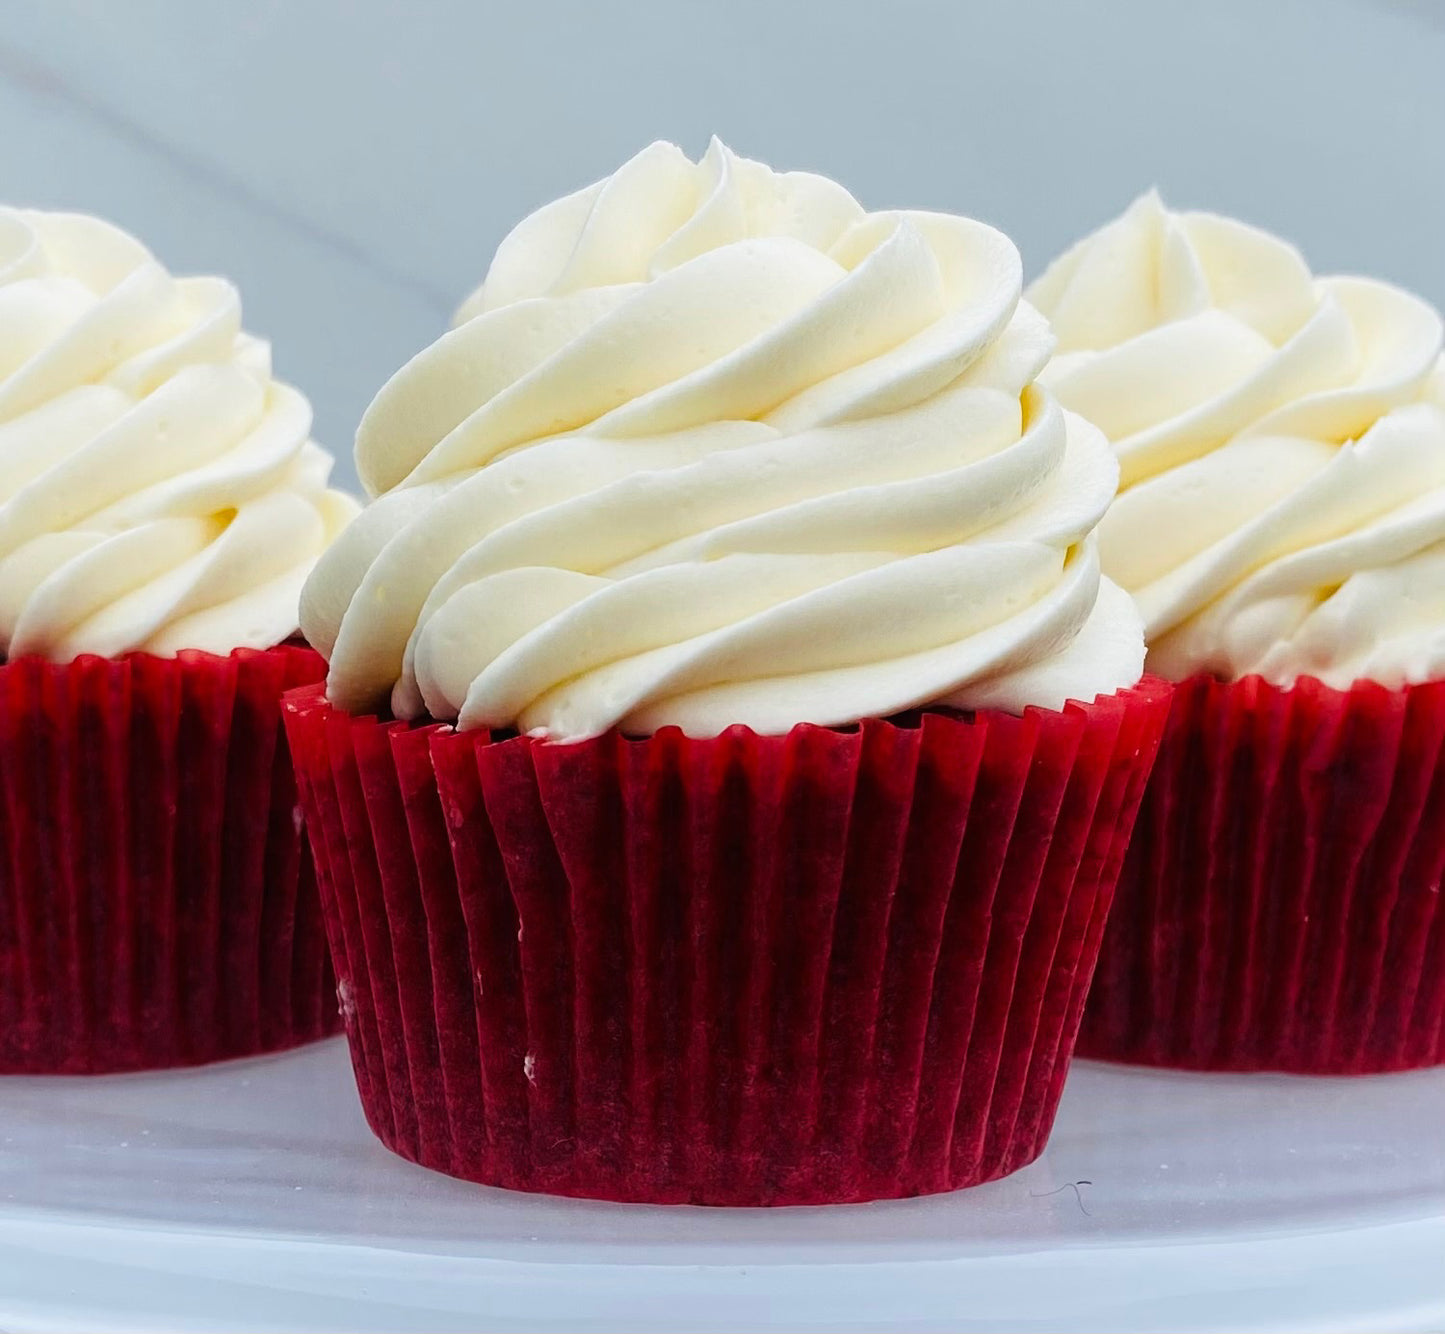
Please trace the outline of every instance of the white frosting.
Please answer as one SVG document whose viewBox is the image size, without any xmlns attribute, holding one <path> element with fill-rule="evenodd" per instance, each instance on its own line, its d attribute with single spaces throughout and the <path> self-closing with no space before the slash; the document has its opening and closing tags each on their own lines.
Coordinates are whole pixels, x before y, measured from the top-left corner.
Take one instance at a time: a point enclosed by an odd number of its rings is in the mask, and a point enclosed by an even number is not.
<svg viewBox="0 0 1445 1334">
<path fill-rule="evenodd" d="M 707 736 L 738 722 L 774 734 L 803 721 L 833 725 L 941 701 L 964 707 L 1057 706 L 1135 683 L 1144 658 L 1138 616 L 1126 596 L 1100 585 L 1092 531 L 1116 490 L 1116 466 L 1102 436 L 1032 384 L 1052 345 L 1045 322 L 1021 302 L 1018 252 L 1002 234 L 969 219 L 920 213 L 867 213 L 838 185 L 805 173 L 775 173 L 714 143 L 698 164 L 669 144 L 653 144 L 606 180 L 539 210 L 509 234 L 454 329 L 404 367 L 377 395 L 357 433 L 357 469 L 375 500 L 319 564 L 302 597 L 302 629 L 330 659 L 329 697 L 351 712 L 391 703 L 395 712 L 578 739 L 616 726 L 636 734 L 670 724 Z"/>
<path fill-rule="evenodd" d="M 1098 530 L 1104 571 L 1136 596 L 1144 616 L 1152 669 L 1179 680 L 1201 670 L 1236 678 L 1255 672 L 1282 686 L 1308 674 L 1340 689 L 1364 678 L 1392 687 L 1445 677 L 1445 378 L 1440 317 L 1427 303 L 1384 283 L 1358 278 L 1313 279 L 1299 253 L 1282 241 L 1237 221 L 1201 213 L 1170 213 L 1152 193 L 1055 262 L 1027 293 L 1054 324 L 1060 351 L 1042 377 L 1065 405 L 1089 417 L 1108 434 L 1120 459 L 1122 492 Z"/>
<path fill-rule="evenodd" d="M 218 278 L 174 278 L 129 234 L 95 217 L 0 208 L 0 651 L 12 658 L 34 652 L 62 662 L 84 653 L 112 656 L 137 649 L 166 656 L 184 648 L 226 653 L 237 647 L 270 647 L 297 631 L 299 590 L 320 552 L 354 511 L 354 502 L 326 488 L 332 459 L 309 440 L 311 409 L 299 392 L 271 380 L 268 345 L 240 331 L 240 301 L 232 285 Z"/>
</svg>

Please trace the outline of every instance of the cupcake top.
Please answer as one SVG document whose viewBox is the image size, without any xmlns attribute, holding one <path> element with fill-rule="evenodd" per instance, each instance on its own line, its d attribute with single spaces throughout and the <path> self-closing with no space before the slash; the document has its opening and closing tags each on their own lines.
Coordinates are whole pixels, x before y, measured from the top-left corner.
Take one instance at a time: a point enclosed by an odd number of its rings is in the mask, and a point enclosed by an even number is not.
<svg viewBox="0 0 1445 1334">
<path fill-rule="evenodd" d="M 96 217 L 0 208 L 0 652 L 10 658 L 37 653 L 61 662 L 84 653 L 113 656 L 138 649 L 165 656 L 187 648 L 225 654 L 238 647 L 267 648 L 296 633 L 300 590 L 318 555 L 356 510 L 353 501 L 326 487 L 332 458 L 308 440 L 312 411 L 302 394 L 271 379 L 268 345 L 241 331 L 238 292 L 220 278 L 173 278 L 135 238 Z"/>
<path fill-rule="evenodd" d="M 329 698 L 353 713 L 391 703 L 394 712 L 578 740 L 613 727 L 640 734 L 671 724 L 700 737 L 739 723 L 773 734 L 799 723 L 840 724 L 932 703 L 1013 709 L 1093 697 L 1136 682 L 1144 658 L 1137 613 L 1121 591 L 1100 581 L 1092 532 L 1116 491 L 1116 465 L 1104 439 L 1034 382 L 1053 345 L 1046 323 L 1022 302 L 1017 250 L 996 230 L 964 218 L 917 212 L 867 213 L 842 187 L 810 173 L 777 173 L 713 143 L 696 164 L 671 144 L 654 143 L 606 179 L 533 213 L 501 243 L 482 287 L 463 305 L 455 328 L 405 366 L 379 393 L 358 429 L 356 464 L 373 501 L 319 564 L 302 597 L 302 629 L 330 660 Z"/>
<path fill-rule="evenodd" d="M 1200 671 L 1234 678 L 1257 673 L 1279 686 L 1309 675 L 1339 689 L 1367 679 L 1392 687 L 1445 677 L 1445 377 L 1440 316 L 1422 300 L 1379 281 L 1349 277 L 1315 279 L 1294 247 L 1241 222 L 1204 213 L 1170 213 L 1152 192 L 1057 260 L 1029 290 L 1029 298 L 1052 320 L 1060 351 L 1042 377 L 1065 405 L 1089 417 L 1109 435 L 1121 464 L 1121 493 L 1098 530 L 1104 571 L 1136 596 L 1144 616 L 1152 669 L 1179 680 Z"/>
</svg>

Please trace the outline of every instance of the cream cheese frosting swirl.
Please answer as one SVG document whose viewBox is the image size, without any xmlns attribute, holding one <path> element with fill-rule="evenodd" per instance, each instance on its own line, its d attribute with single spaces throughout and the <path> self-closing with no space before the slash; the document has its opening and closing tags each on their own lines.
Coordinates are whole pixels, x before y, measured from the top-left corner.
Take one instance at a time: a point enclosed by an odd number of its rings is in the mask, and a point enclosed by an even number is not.
<svg viewBox="0 0 1445 1334">
<path fill-rule="evenodd" d="M 1109 435 L 1121 463 L 1121 494 L 1099 528 L 1102 568 L 1136 596 L 1144 616 L 1152 669 L 1179 680 L 1201 670 L 1232 678 L 1258 673 L 1279 686 L 1311 675 L 1338 689 L 1366 679 L 1393 687 L 1445 677 L 1445 392 L 1441 317 L 1426 302 L 1383 282 L 1351 277 L 1313 278 L 1296 249 L 1253 226 L 1205 213 L 1171 213 L 1152 192 L 1057 260 L 1027 292 L 1056 329 L 1060 351 L 1042 377 L 1065 405 L 1089 417 Z"/>
<path fill-rule="evenodd" d="M 61 662 L 85 653 L 113 656 L 137 649 L 163 655 L 192 648 L 224 654 L 238 647 L 270 648 L 297 631 L 300 588 L 322 549 L 356 510 L 354 502 L 327 487 L 332 458 L 310 441 L 311 410 L 302 394 L 271 379 L 268 345 L 241 331 L 238 292 L 221 278 L 174 278 L 129 233 L 90 216 L 0 208 L 0 649 L 8 658 L 37 653 Z"/>
<path fill-rule="evenodd" d="M 739 723 L 773 734 L 803 722 L 838 724 L 936 702 L 1017 709 L 1107 693 L 1137 681 L 1144 656 L 1137 614 L 1125 594 L 1100 582 L 1092 532 L 1116 490 L 1116 465 L 1102 436 L 1033 383 L 1052 346 L 1046 323 L 1021 301 L 1019 255 L 1004 235 L 966 218 L 911 212 L 866 213 L 842 187 L 812 174 L 775 172 L 714 143 L 696 164 L 671 144 L 653 144 L 607 179 L 533 213 L 506 238 L 452 331 L 412 360 L 380 391 L 358 429 L 357 468 L 374 501 L 318 565 L 302 596 L 302 629 L 330 660 L 329 698 L 353 713 L 388 703 L 394 712 L 578 740 L 615 726 L 636 735 L 670 724 L 707 736 Z"/>
</svg>

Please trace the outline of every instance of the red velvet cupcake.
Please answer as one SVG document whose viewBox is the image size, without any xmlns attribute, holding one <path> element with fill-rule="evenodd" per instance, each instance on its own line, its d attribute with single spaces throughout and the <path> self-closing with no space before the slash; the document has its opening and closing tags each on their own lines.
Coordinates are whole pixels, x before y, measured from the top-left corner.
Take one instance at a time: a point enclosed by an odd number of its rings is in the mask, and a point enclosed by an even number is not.
<svg viewBox="0 0 1445 1334">
<path fill-rule="evenodd" d="M 1131 600 L 1099 577 L 1092 531 L 1115 491 L 1116 467 L 1103 439 L 1032 383 L 1051 346 L 1047 326 L 1020 301 L 1019 257 L 1004 236 L 960 217 L 868 213 L 832 182 L 741 160 L 715 142 L 699 164 L 658 143 L 597 185 L 539 211 L 508 236 L 458 326 L 392 378 L 361 423 L 356 460 L 374 500 L 319 564 L 302 598 L 302 627 L 329 660 L 328 684 L 290 695 L 286 714 L 363 1107 L 386 1145 L 424 1165 L 496 1186 L 621 1200 L 746 1205 L 848 1201 L 949 1190 L 1012 1172 L 1038 1154 L 1050 1130 L 1115 879 L 1167 708 L 1167 686 L 1141 681 L 1142 633 Z"/>
<path fill-rule="evenodd" d="M 295 636 L 298 593 L 318 554 L 355 508 L 326 485 L 331 459 L 308 440 L 310 408 L 298 393 L 271 380 L 267 345 L 241 332 L 238 295 L 221 279 L 173 279 L 136 240 L 97 218 L 0 209 L 0 318 L 9 355 L 0 372 L 0 636 L 0 1072 L 85 1073 L 182 1065 L 280 1048 L 323 1035 L 337 1026 L 333 984 L 279 707 L 286 690 L 322 678 L 325 663 Z"/>
<path fill-rule="evenodd" d="M 1109 433 L 1121 463 L 1121 494 L 1099 528 L 1103 569 L 1136 596 L 1144 615 L 1151 670 L 1179 683 L 1159 760 L 1127 859 L 1079 1042 L 1084 1055 L 1190 1068 L 1341 1074 L 1395 1070 L 1445 1062 L 1445 764 L 1445 384 L 1440 316 L 1422 301 L 1383 283 L 1351 278 L 1314 279 L 1291 246 L 1243 224 L 1204 214 L 1170 214 L 1150 195 L 1059 260 L 1029 293 L 1056 325 L 1062 349 L 1043 377 L 1061 399 Z"/>
</svg>

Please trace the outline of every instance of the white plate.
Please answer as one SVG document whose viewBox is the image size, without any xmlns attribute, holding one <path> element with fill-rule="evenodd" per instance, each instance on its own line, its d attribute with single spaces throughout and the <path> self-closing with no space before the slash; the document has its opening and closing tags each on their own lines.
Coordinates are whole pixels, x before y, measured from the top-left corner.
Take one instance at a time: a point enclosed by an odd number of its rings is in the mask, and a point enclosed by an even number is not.
<svg viewBox="0 0 1445 1334">
<path fill-rule="evenodd" d="M 0 1081 L 0 1328 L 124 1330 L 976 1330 L 1445 1329 L 1445 1070 L 1352 1081 L 1164 1074 L 1077 1064 L 1045 1158 L 1009 1179 L 956 1195 L 864 1206 L 756 1211 L 612 1206 L 487 1190 L 430 1173 L 387 1154 L 364 1127 L 341 1042 L 183 1074 Z"/>
</svg>

